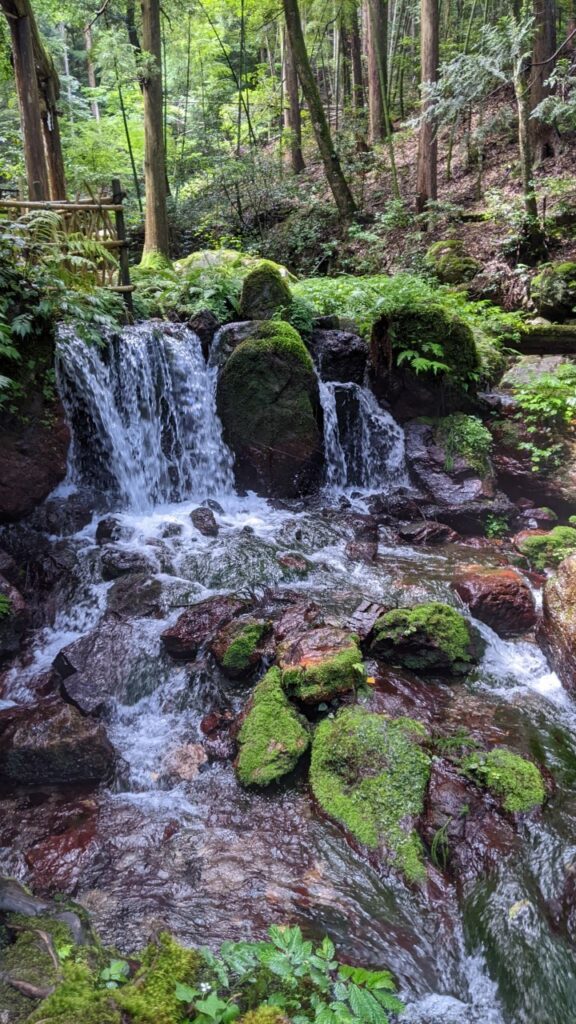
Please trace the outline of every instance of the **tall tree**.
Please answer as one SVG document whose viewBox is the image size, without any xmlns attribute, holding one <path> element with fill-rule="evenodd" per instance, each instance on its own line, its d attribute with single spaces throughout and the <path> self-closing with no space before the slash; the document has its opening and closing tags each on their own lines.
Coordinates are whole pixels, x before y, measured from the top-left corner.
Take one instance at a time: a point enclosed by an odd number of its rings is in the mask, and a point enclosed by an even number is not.
<svg viewBox="0 0 576 1024">
<path fill-rule="evenodd" d="M 368 68 L 368 96 L 370 139 L 372 144 L 381 142 L 387 134 L 386 112 L 388 27 L 387 22 L 388 10 L 386 0 L 366 0 L 367 44 Z"/>
<path fill-rule="evenodd" d="M 290 148 L 290 161 L 292 169 L 295 174 L 301 173 L 305 169 L 305 164 L 302 149 L 302 126 L 298 77 L 288 31 L 284 35 L 284 77 L 286 93 L 285 120 L 290 134 L 289 144 Z"/>
<path fill-rule="evenodd" d="M 168 225 L 163 116 L 162 57 L 160 0 L 141 0 L 142 20 L 142 62 L 141 81 L 144 103 L 144 127 L 145 149 L 144 171 L 145 185 L 145 232 L 144 253 L 157 252 L 169 255 L 169 229 Z"/>
<path fill-rule="evenodd" d="M 335 149 L 315 78 L 310 63 L 303 33 L 298 0 L 283 0 L 284 11 L 287 29 L 298 75 L 309 111 L 313 129 L 328 181 L 340 214 L 345 221 L 351 220 L 357 210 L 354 199 L 342 170 L 339 158 Z"/>
<path fill-rule="evenodd" d="M 424 212 L 429 202 L 437 199 L 437 128 L 434 117 L 430 114 L 430 101 L 427 89 L 438 80 L 439 50 L 439 23 L 438 0 L 421 0 L 421 120 L 419 136 L 417 168 L 417 186 L 416 205 L 418 212 Z"/>
<path fill-rule="evenodd" d="M 554 0 L 533 0 L 534 34 L 531 74 L 530 106 L 534 110 L 550 92 L 546 82 L 555 67 L 552 57 L 556 50 L 556 5 Z M 547 124 L 538 118 L 532 117 L 530 121 L 531 147 L 536 164 L 554 153 L 554 145 L 555 131 L 552 125 Z"/>
</svg>

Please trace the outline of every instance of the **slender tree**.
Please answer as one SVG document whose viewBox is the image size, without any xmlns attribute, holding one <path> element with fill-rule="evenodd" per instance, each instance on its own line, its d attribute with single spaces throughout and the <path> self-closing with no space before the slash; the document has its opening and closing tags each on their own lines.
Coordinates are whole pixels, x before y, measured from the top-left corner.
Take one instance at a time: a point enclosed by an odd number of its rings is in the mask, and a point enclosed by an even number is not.
<svg viewBox="0 0 576 1024">
<path fill-rule="evenodd" d="M 298 77 L 288 31 L 285 32 L 283 53 L 284 63 L 284 80 L 286 93 L 285 116 L 286 125 L 290 134 L 289 142 L 290 148 L 290 162 L 292 169 L 295 174 L 301 173 L 305 169 L 305 164 L 302 149 L 302 127 Z"/>
<path fill-rule="evenodd" d="M 387 18 L 388 11 L 386 0 L 366 0 L 367 45 L 368 67 L 368 96 L 370 139 L 372 145 L 383 141 L 386 135 L 387 47 L 388 43 Z"/>
<path fill-rule="evenodd" d="M 546 83 L 554 68 L 553 54 L 556 50 L 556 6 L 554 0 L 533 0 L 534 37 L 531 73 L 530 106 L 533 111 L 549 93 Z M 536 163 L 554 154 L 555 131 L 553 126 L 533 116 L 530 120 L 530 132 L 532 152 Z"/>
<path fill-rule="evenodd" d="M 438 0 L 421 0 L 421 87 L 422 91 L 421 110 L 421 121 L 418 146 L 416 207 L 419 212 L 424 212 L 429 202 L 437 199 L 437 127 L 434 119 L 430 113 L 430 103 L 427 93 L 427 88 L 438 80 L 439 50 L 439 29 Z"/>
<path fill-rule="evenodd" d="M 328 181 L 340 214 L 345 221 L 351 220 L 356 210 L 354 199 L 342 170 L 339 158 L 334 146 L 328 122 L 322 104 L 317 84 L 310 64 L 303 33 L 298 0 L 283 0 L 284 11 L 287 29 L 297 71 L 309 112 L 313 129 Z"/>
<path fill-rule="evenodd" d="M 145 149 L 144 171 L 145 183 L 145 234 L 144 253 L 157 252 L 169 255 L 169 233 L 166 198 L 166 181 L 163 118 L 162 58 L 160 0 L 142 0 L 142 66 L 141 81 L 144 103 L 144 127 Z"/>
</svg>

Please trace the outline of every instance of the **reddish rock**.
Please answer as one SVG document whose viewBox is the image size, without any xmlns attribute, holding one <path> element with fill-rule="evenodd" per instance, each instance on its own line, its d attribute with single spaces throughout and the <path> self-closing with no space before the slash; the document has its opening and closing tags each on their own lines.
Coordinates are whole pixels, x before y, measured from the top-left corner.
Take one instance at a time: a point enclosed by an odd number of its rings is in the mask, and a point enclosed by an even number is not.
<svg viewBox="0 0 576 1024">
<path fill-rule="evenodd" d="M 453 584 L 455 590 L 476 618 L 490 626 L 502 637 L 510 637 L 524 633 L 535 625 L 537 617 L 535 602 L 532 592 L 526 581 L 519 572 L 510 568 L 487 568 L 480 565 L 471 565 L 463 569 L 461 574 Z"/>
<path fill-rule="evenodd" d="M 549 531 L 542 529 L 524 529 L 513 536 L 512 543 L 517 551 L 521 552 L 523 542 L 528 539 L 535 536 L 541 536 L 546 535 Z"/>
<path fill-rule="evenodd" d="M 218 632 L 210 644 L 210 650 L 221 669 L 231 678 L 240 678 L 251 673 L 265 657 L 272 658 L 274 651 L 269 623 L 264 620 L 248 616 L 241 616 L 224 625 Z M 241 639 L 244 631 L 249 629 L 254 626 L 254 634 L 256 641 L 253 646 L 248 645 L 244 652 L 236 650 L 236 656 L 227 661 L 226 655 L 234 641 Z"/>
<path fill-rule="evenodd" d="M 214 537 L 218 535 L 219 531 L 219 527 L 213 511 L 208 507 L 199 507 L 190 512 L 190 518 L 195 528 L 203 535 L 209 537 Z"/>
<path fill-rule="evenodd" d="M 366 639 L 371 632 L 377 619 L 385 613 L 389 608 L 385 606 L 368 599 L 363 599 L 351 615 L 346 618 L 345 623 L 346 627 L 353 633 L 359 636 L 360 640 Z"/>
<path fill-rule="evenodd" d="M 563 685 L 571 691 L 576 692 L 576 555 L 571 555 L 561 563 L 555 575 L 547 579 L 544 585 L 543 600 L 543 618 L 539 637 L 551 664 L 558 674 Z"/>
<path fill-rule="evenodd" d="M 74 708 L 58 700 L 53 700 L 26 707 L 12 707 L 0 712 L 0 781 L 6 787 L 36 786 L 74 784 L 98 784 L 110 775 L 115 762 L 115 752 L 102 725 L 84 717 Z"/>
<path fill-rule="evenodd" d="M 288 553 L 277 556 L 278 564 L 289 573 L 305 576 L 309 572 L 311 567 L 307 559 L 300 555 L 292 553 Z"/>
<path fill-rule="evenodd" d="M 300 669 L 310 673 L 328 661 L 349 650 L 352 643 L 350 631 L 334 626 L 326 626 L 311 630 L 297 637 L 288 638 L 280 644 L 276 652 L 278 665 L 282 670 Z M 353 690 L 355 680 L 349 667 L 347 671 L 333 671 L 329 679 L 315 680 L 308 691 L 305 681 L 302 685 L 297 684 L 293 693 L 305 703 L 317 704 L 320 702 Z"/>
<path fill-rule="evenodd" d="M 35 892 L 48 895 L 59 892 L 64 892 L 68 895 L 74 895 L 89 866 L 98 858 L 102 856 L 101 842 L 97 832 L 97 822 L 96 807 L 86 809 L 85 813 L 78 821 L 61 833 L 44 838 L 26 851 L 25 858 L 30 871 L 30 884 Z"/>
<path fill-rule="evenodd" d="M 48 420 L 49 410 L 44 407 L 43 401 L 38 395 L 37 408 L 31 407 L 26 420 L 17 419 L 8 429 L 0 430 L 0 522 L 14 522 L 31 513 L 55 488 L 65 477 L 67 469 L 67 459 L 70 436 L 60 403 L 56 403 Z"/>
<path fill-rule="evenodd" d="M 413 545 L 432 545 L 450 543 L 456 543 L 461 539 L 458 533 L 445 524 L 433 521 L 423 521 L 425 522 L 412 523 L 399 529 L 398 534 L 401 539 Z"/>
<path fill-rule="evenodd" d="M 274 636 L 277 643 L 291 636 L 297 636 L 306 631 L 324 624 L 324 614 L 316 603 L 300 599 L 292 602 L 273 624 Z"/>
<path fill-rule="evenodd" d="M 209 598 L 192 606 L 180 615 L 176 623 L 161 634 L 161 639 L 167 653 L 179 660 L 193 660 L 201 646 L 208 642 L 216 634 L 217 630 L 247 609 L 247 602 L 230 595 Z"/>
<path fill-rule="evenodd" d="M 163 778 L 176 778 L 185 781 L 191 782 L 197 777 L 202 767 L 208 760 L 207 754 L 202 744 L 187 743 L 173 749 L 168 753 L 163 763 L 161 773 Z"/>
</svg>

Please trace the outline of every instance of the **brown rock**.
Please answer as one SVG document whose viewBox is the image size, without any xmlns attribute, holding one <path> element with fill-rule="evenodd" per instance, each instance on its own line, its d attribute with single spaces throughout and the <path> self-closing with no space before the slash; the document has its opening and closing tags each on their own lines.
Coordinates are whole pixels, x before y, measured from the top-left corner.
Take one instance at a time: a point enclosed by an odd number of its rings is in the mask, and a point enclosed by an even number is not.
<svg viewBox="0 0 576 1024">
<path fill-rule="evenodd" d="M 432 545 L 457 542 L 461 539 L 458 533 L 445 524 L 432 521 L 426 521 L 424 522 L 414 523 L 401 527 L 398 532 L 399 536 L 402 540 L 414 545 Z"/>
<path fill-rule="evenodd" d="M 576 692 L 576 555 L 571 555 L 561 563 L 556 574 L 546 580 L 544 587 L 543 602 L 543 617 L 540 638 L 549 660 L 566 688 Z"/>
<path fill-rule="evenodd" d="M 201 646 L 215 636 L 217 630 L 247 609 L 247 602 L 230 595 L 209 598 L 192 606 L 180 615 L 176 623 L 161 634 L 161 639 L 167 653 L 178 660 L 193 660 Z"/>
<path fill-rule="evenodd" d="M 274 652 L 269 622 L 248 616 L 243 616 L 234 619 L 222 627 L 218 632 L 210 645 L 210 650 L 221 669 L 231 678 L 240 678 L 251 673 L 267 655 L 270 659 Z M 242 633 L 254 626 L 255 643 L 251 644 L 248 636 L 248 643 L 242 648 L 232 652 L 234 656 L 226 658 L 230 648 L 234 641 L 242 639 Z"/>
<path fill-rule="evenodd" d="M 18 419 L 12 427 L 0 431 L 0 522 L 14 522 L 31 513 L 37 505 L 44 500 L 65 477 L 67 469 L 67 459 L 70 436 L 61 405 L 57 402 L 48 423 L 47 416 L 48 410 L 44 408 L 42 400 L 38 397 L 38 409 L 31 409 L 28 422 Z"/>
<path fill-rule="evenodd" d="M 195 528 L 203 535 L 209 537 L 214 537 L 218 535 L 219 531 L 219 527 L 215 518 L 214 512 L 209 507 L 199 507 L 190 512 L 190 518 Z"/>
<path fill-rule="evenodd" d="M 101 859 L 102 851 L 100 838 L 97 834 L 97 818 L 95 806 L 87 807 L 83 815 L 64 831 L 43 839 L 27 850 L 25 856 L 30 872 L 30 882 L 35 892 L 46 894 L 65 892 L 70 896 L 75 893 L 88 868 L 97 857 Z"/>
<path fill-rule="evenodd" d="M 178 747 L 170 751 L 163 763 L 163 775 L 175 776 L 185 781 L 193 781 L 197 776 L 208 759 L 206 752 L 202 744 L 189 743 Z"/>
<path fill-rule="evenodd" d="M 311 630 L 294 639 L 289 637 L 277 648 L 277 663 L 282 670 L 299 669 L 310 672 L 346 651 L 350 650 L 352 639 L 349 631 L 335 626 L 326 626 Z M 309 690 L 304 682 L 303 686 L 297 685 L 294 692 L 304 703 L 317 704 L 341 694 L 349 692 L 354 688 L 354 680 L 350 671 L 335 671 L 330 678 L 322 681 L 315 681 Z"/>
<path fill-rule="evenodd" d="M 473 565 L 464 568 L 453 584 L 455 590 L 476 618 L 490 626 L 502 637 L 511 637 L 525 632 L 534 626 L 537 618 L 534 596 L 526 581 L 519 572 L 510 568 L 488 568 L 478 565 Z"/>
</svg>

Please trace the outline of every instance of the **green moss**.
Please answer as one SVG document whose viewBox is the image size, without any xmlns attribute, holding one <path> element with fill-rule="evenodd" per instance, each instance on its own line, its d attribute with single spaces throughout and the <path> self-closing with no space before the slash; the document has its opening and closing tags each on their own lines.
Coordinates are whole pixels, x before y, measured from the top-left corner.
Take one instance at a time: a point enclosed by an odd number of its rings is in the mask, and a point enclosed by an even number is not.
<svg viewBox="0 0 576 1024">
<path fill-rule="evenodd" d="M 109 990 L 96 988 L 97 978 L 88 965 L 74 962 L 63 964 L 63 980 L 53 994 L 43 1001 L 29 1018 L 30 1024 L 43 1021 L 47 1024 L 121 1024 L 122 1016 L 115 999 L 116 994 Z"/>
<path fill-rule="evenodd" d="M 362 663 L 362 654 L 355 639 L 351 637 L 349 647 L 320 662 L 309 664 L 303 667 L 286 668 L 282 674 L 282 685 L 288 694 L 306 703 L 319 703 L 355 689 L 359 682 Z"/>
<path fill-rule="evenodd" d="M 240 306 L 240 315 L 242 319 L 267 320 L 289 308 L 292 301 L 290 287 L 275 264 L 262 260 L 259 265 L 247 275 L 243 285 Z"/>
<path fill-rule="evenodd" d="M 445 365 L 448 369 L 439 376 L 450 378 L 459 385 L 469 382 L 479 370 L 480 363 L 472 329 L 459 317 L 438 304 L 432 302 L 425 305 L 400 307 L 375 327 L 376 334 L 386 337 L 398 366 L 410 367 L 419 372 L 426 372 L 418 368 L 420 359 Z M 409 357 L 403 353 L 413 353 Z"/>
<path fill-rule="evenodd" d="M 342 825 L 357 839 L 371 849 L 385 848 L 392 853 L 399 868 L 410 881 L 420 880 L 425 874 L 420 840 L 413 827 L 412 818 L 422 813 L 425 790 L 429 776 L 430 760 L 417 743 L 424 733 L 421 725 L 408 719 L 391 720 L 358 707 L 344 709 L 333 719 L 326 719 L 317 727 L 313 742 L 310 781 L 315 798 L 326 813 Z"/>
<path fill-rule="evenodd" d="M 446 469 L 450 472 L 453 468 L 455 459 L 460 456 L 467 460 L 471 467 L 484 477 L 490 472 L 490 455 L 493 443 L 492 435 L 478 417 L 461 413 L 457 413 L 438 420 L 435 429 L 436 440 L 444 448 L 446 455 Z"/>
<path fill-rule="evenodd" d="M 289 355 L 296 359 L 308 370 L 314 371 L 314 363 L 300 336 L 293 326 L 283 321 L 272 321 L 260 324 L 252 337 L 242 344 L 261 342 L 259 347 L 261 352 L 281 352 Z"/>
<path fill-rule="evenodd" d="M 501 799 L 504 809 L 512 813 L 527 812 L 543 804 L 546 795 L 544 783 L 540 772 L 534 764 L 505 749 L 498 748 L 486 753 L 474 753 L 465 759 L 462 766 L 465 773 L 484 786 Z"/>
<path fill-rule="evenodd" d="M 9 598 L 4 594 L 0 592 L 0 620 L 9 618 L 11 614 L 12 608 L 12 604 Z"/>
<path fill-rule="evenodd" d="M 184 1004 L 175 997 L 176 983 L 183 983 L 191 986 L 196 982 L 203 963 L 201 955 L 195 950 L 187 949 L 180 945 L 167 933 L 161 933 L 156 942 L 148 946 L 142 957 L 141 964 L 133 982 L 116 990 L 114 996 L 119 1006 L 130 1015 L 131 1024 L 180 1024 L 186 1017 Z"/>
<path fill-rule="evenodd" d="M 143 253 L 138 269 L 145 271 L 149 271 L 155 274 L 163 274 L 164 272 L 173 270 L 173 265 L 170 259 L 163 253 L 156 250 Z"/>
<path fill-rule="evenodd" d="M 281 1009 L 269 1006 L 263 1006 L 244 1015 L 238 1020 L 238 1024 L 283 1024 L 288 1020 Z"/>
<path fill-rule="evenodd" d="M 309 744 L 309 733 L 305 721 L 290 704 L 282 688 L 282 677 L 279 668 L 271 668 L 255 689 L 248 712 L 238 735 L 240 750 L 236 766 L 237 776 L 243 785 L 267 786 L 292 771 Z"/>
<path fill-rule="evenodd" d="M 567 557 L 576 552 L 576 529 L 569 526 L 556 526 L 548 533 L 525 537 L 518 542 L 517 546 L 520 551 L 531 563 L 534 567 L 541 570 L 551 567 L 556 567 Z"/>
<path fill-rule="evenodd" d="M 480 658 L 481 644 L 478 636 L 471 628 L 467 620 L 451 606 L 437 602 L 432 602 L 411 608 L 401 608 L 390 611 L 376 621 L 374 629 L 374 638 L 371 649 L 375 657 L 416 670 L 425 671 L 445 670 L 453 674 L 465 673 Z"/>
<path fill-rule="evenodd" d="M 48 944 L 43 938 L 43 934 L 48 935 L 53 948 L 57 949 L 60 945 L 71 942 L 70 930 L 64 925 L 44 916 L 32 918 L 10 913 L 6 920 L 6 927 L 0 930 L 0 975 L 27 983 L 39 989 L 49 989 L 55 985 L 59 979 L 59 973 L 54 963 Z M 9 1020 L 18 1022 L 27 1019 L 34 1005 L 30 999 L 11 986 L 8 982 L 0 981 L 0 1008 L 11 1011 Z"/>
<path fill-rule="evenodd" d="M 269 627 L 267 623 L 261 622 L 245 625 L 227 648 L 222 659 L 222 665 L 226 670 L 239 675 L 251 667 L 253 656 Z"/>
<path fill-rule="evenodd" d="M 550 264 L 534 277 L 531 287 L 531 297 L 538 311 L 541 315 L 553 320 L 563 321 L 574 317 L 576 306 L 576 262 L 561 262 Z"/>
<path fill-rule="evenodd" d="M 482 264 L 477 260 L 467 254 L 462 241 L 454 239 L 434 242 L 427 251 L 425 258 L 425 262 L 434 272 L 440 281 L 445 284 L 458 284 L 467 282 L 482 270 Z"/>
</svg>

